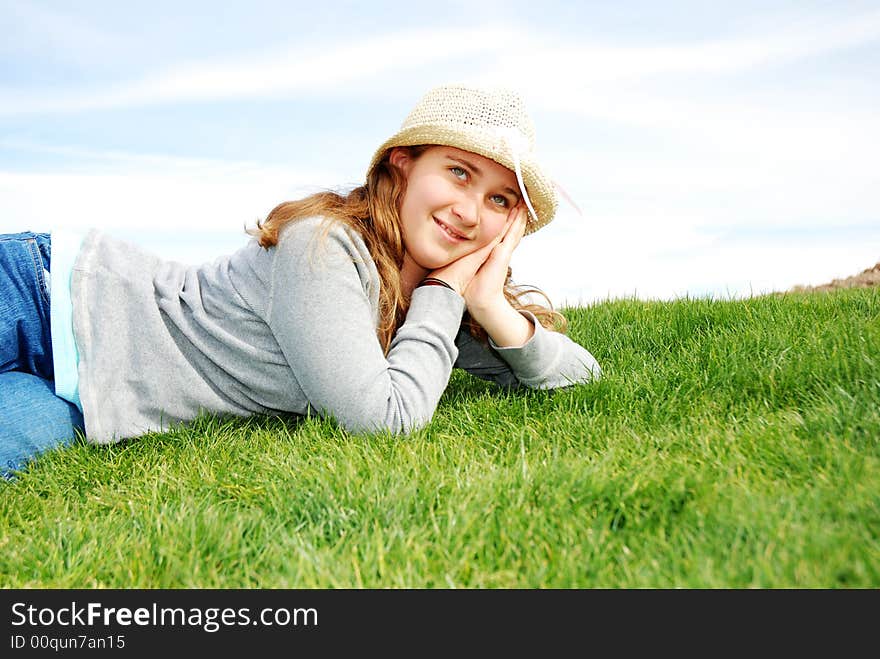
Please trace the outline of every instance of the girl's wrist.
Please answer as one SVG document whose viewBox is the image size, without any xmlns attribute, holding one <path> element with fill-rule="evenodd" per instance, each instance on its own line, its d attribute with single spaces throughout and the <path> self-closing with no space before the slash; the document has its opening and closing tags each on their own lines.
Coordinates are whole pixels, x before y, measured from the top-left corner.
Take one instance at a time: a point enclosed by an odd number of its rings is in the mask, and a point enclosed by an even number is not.
<svg viewBox="0 0 880 659">
<path fill-rule="evenodd" d="M 531 321 L 513 307 L 503 296 L 501 300 L 487 306 L 477 307 L 468 303 L 468 311 L 471 316 L 487 333 L 498 347 L 521 347 L 534 335 L 534 326 Z"/>
<path fill-rule="evenodd" d="M 507 314 L 511 311 L 515 311 L 503 294 L 502 294 L 487 300 L 480 301 L 471 299 L 465 296 L 469 313 L 476 319 L 479 317 L 492 317 Z"/>
</svg>

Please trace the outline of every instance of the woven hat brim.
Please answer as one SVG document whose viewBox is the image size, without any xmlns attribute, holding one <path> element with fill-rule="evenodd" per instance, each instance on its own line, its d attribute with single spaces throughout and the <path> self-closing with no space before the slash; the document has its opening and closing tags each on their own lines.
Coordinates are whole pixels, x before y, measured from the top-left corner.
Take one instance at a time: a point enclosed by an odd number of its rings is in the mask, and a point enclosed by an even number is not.
<svg viewBox="0 0 880 659">
<path fill-rule="evenodd" d="M 470 136 L 466 126 L 453 129 L 447 129 L 433 126 L 414 126 L 401 130 L 382 144 L 374 155 L 368 169 L 369 174 L 381 160 L 387 150 L 396 146 L 435 145 L 450 146 L 481 155 L 494 161 L 510 170 L 515 172 L 515 164 L 509 153 L 509 147 L 502 141 L 487 146 L 485 134 Z M 538 217 L 529 216 L 525 232 L 526 236 L 549 223 L 554 217 L 558 204 L 554 185 L 551 180 L 536 163 L 528 159 L 522 159 L 520 163 L 520 169 L 528 195 Z"/>
</svg>

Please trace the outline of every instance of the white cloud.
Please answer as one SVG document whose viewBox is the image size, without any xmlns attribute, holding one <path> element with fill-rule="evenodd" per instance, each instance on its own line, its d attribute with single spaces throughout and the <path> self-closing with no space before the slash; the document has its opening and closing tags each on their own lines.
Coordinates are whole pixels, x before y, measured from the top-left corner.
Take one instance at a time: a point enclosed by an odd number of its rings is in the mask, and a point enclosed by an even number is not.
<svg viewBox="0 0 880 659">
<path fill-rule="evenodd" d="M 97 55 L 116 51 L 125 45 L 124 37 L 101 29 L 73 13 L 30 1 L 4 2 L 1 8 L 3 21 L 3 38 L 0 44 L 0 53 L 15 53 L 62 59 L 69 62 L 92 66 L 99 60 Z"/>
<path fill-rule="evenodd" d="M 320 189 L 318 180 L 334 180 L 333 173 L 307 172 L 278 167 L 274 168 L 246 163 L 150 156 L 128 156 L 124 153 L 91 153 L 95 160 L 85 171 L 64 171 L 32 173 L 0 171 L 0 233 L 26 230 L 45 231 L 57 228 L 78 231 L 94 228 L 146 236 L 151 232 L 166 236 L 189 232 L 206 236 L 240 236 L 244 226 L 252 226 L 282 200 L 297 198 Z"/>
<path fill-rule="evenodd" d="M 537 233 L 524 239 L 514 256 L 513 271 L 518 281 L 541 287 L 557 306 L 584 304 L 609 298 L 672 299 L 683 296 L 743 297 L 755 294 L 787 290 L 796 285 L 815 285 L 856 274 L 880 261 L 880 232 L 864 231 L 862 240 L 837 239 L 832 230 L 823 239 L 805 240 L 793 236 L 757 234 L 747 239 L 730 240 L 697 230 L 670 231 L 659 220 L 651 230 L 634 230 L 633 224 L 615 215 L 582 221 L 562 216 Z"/>
<path fill-rule="evenodd" d="M 880 39 L 880 11 L 841 19 L 814 19 L 785 26 L 764 35 L 717 39 L 681 45 L 644 46 L 601 43 L 573 43 L 533 28 L 430 29 L 372 36 L 357 42 L 327 43 L 325 48 L 276 46 L 263 51 L 178 64 L 136 79 L 91 87 L 39 91 L 11 88 L 0 90 L 0 116 L 105 109 L 180 102 L 266 98 L 306 91 L 332 92 L 342 85 L 370 79 L 378 81 L 391 72 L 412 71 L 465 62 L 462 77 L 489 84 L 518 84 L 538 104 L 552 109 L 573 110 L 639 122 L 661 120 L 679 109 L 656 98 L 649 113 L 635 96 L 630 98 L 608 83 L 625 83 L 658 76 L 727 75 L 845 49 Z M 17 11 L 47 16 L 45 23 L 57 36 L 50 39 L 89 48 L 115 38 L 65 15 L 17 4 Z M 68 25 L 71 33 L 62 40 L 62 26 Z M 479 66 L 470 65 L 479 56 Z"/>
<path fill-rule="evenodd" d="M 37 92 L 6 89 L 0 93 L 0 117 L 36 113 L 56 113 L 170 103 L 230 99 L 270 98 L 297 92 L 344 93 L 343 84 L 378 78 L 393 71 L 418 69 L 438 65 L 445 61 L 482 54 L 515 36 L 504 29 L 483 29 L 448 31 L 432 30 L 383 35 L 356 42 L 329 44 L 324 49 L 288 48 L 221 60 L 202 61 L 180 65 L 131 81 L 122 82 L 114 86 L 89 89 Z"/>
<path fill-rule="evenodd" d="M 652 46 L 601 42 L 591 37 L 587 43 L 561 42 L 553 36 L 531 31 L 520 36 L 526 40 L 526 47 L 502 54 L 504 58 L 493 67 L 473 73 L 473 78 L 484 83 L 501 80 L 508 84 L 519 84 L 527 80 L 526 89 L 536 102 L 551 101 L 554 95 L 548 97 L 544 92 L 583 87 L 599 83 L 624 83 L 646 78 L 694 76 L 730 75 L 788 63 L 880 41 L 880 10 L 849 17 L 815 17 L 775 26 L 766 32 L 732 38 L 709 39 L 692 43 Z"/>
</svg>

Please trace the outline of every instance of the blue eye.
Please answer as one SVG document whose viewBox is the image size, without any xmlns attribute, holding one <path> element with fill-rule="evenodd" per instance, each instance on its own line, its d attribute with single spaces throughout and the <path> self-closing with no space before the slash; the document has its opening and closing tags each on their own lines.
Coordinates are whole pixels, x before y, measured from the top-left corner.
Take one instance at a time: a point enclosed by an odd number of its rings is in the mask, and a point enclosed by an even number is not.
<svg viewBox="0 0 880 659">
<path fill-rule="evenodd" d="M 467 172 L 462 168 L 457 166 L 454 166 L 449 169 L 453 174 L 453 175 L 464 181 L 467 176 Z"/>
<path fill-rule="evenodd" d="M 494 203 L 505 208 L 509 206 L 508 199 L 502 195 L 493 195 L 491 198 Z"/>
</svg>

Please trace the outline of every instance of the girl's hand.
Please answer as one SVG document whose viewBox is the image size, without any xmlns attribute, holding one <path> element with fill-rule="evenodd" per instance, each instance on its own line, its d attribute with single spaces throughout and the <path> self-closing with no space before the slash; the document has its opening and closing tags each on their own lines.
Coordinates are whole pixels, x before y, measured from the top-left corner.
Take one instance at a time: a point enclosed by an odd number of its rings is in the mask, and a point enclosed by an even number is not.
<svg viewBox="0 0 880 659">
<path fill-rule="evenodd" d="M 523 213 L 519 207 L 513 207 L 504 226 L 497 236 L 485 246 L 443 267 L 430 272 L 429 276 L 438 278 L 450 284 L 458 293 L 462 295 L 470 307 L 469 299 L 476 291 L 475 301 L 489 293 L 502 293 L 511 254 L 515 244 L 510 243 L 497 255 L 496 248 L 500 250 L 504 240 L 508 240 L 516 220 Z M 482 283 L 478 283 L 476 288 L 471 288 L 477 276 L 481 278 Z"/>
<path fill-rule="evenodd" d="M 507 224 L 500 234 L 500 240 L 489 253 L 487 258 L 478 269 L 465 289 L 463 294 L 470 314 L 474 315 L 502 304 L 507 304 L 503 292 L 513 252 L 520 242 L 525 232 L 527 212 L 521 204 L 512 209 Z"/>
<path fill-rule="evenodd" d="M 510 305 L 504 295 L 504 288 L 513 251 L 524 235 L 527 215 L 525 209 L 519 206 L 512 209 L 505 226 L 496 238 L 483 248 L 444 267 L 433 271 L 430 275 L 446 281 L 462 294 L 471 317 L 486 330 L 497 346 L 505 347 L 523 346 L 534 333 L 534 325 Z"/>
</svg>

